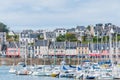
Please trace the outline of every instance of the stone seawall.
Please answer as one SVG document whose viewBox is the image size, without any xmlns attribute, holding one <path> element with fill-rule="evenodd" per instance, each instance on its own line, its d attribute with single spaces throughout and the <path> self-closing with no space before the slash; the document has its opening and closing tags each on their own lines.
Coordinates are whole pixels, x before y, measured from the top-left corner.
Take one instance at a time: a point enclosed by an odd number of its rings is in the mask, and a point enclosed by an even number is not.
<svg viewBox="0 0 120 80">
<path fill-rule="evenodd" d="M 56 63 L 54 64 L 59 65 L 60 63 L 63 59 L 64 58 L 58 58 L 54 60 L 54 58 L 49 58 L 51 59 L 45 58 L 40 58 L 42 59 L 38 58 L 36 58 L 30 59 L 32 58 L 27 58 L 27 61 L 26 61 L 28 65 L 32 64 L 43 65 L 43 64 L 48 65 Z M 25 60 L 21 58 L 0 58 L 0 65 L 12 65 L 13 63 L 18 64 L 20 62 L 24 62 Z M 66 58 L 66 60 L 65 60 L 67 64 L 78 65 L 76 64 L 81 63 L 81 58 L 80 60 L 79 58 L 79 63 L 77 58 L 72 58 L 70 59 Z M 83 60 L 90 60 L 94 62 L 100 61 L 101 59 L 82 59 Z M 108 60 L 106 59 L 102 59 L 103 60 Z"/>
</svg>

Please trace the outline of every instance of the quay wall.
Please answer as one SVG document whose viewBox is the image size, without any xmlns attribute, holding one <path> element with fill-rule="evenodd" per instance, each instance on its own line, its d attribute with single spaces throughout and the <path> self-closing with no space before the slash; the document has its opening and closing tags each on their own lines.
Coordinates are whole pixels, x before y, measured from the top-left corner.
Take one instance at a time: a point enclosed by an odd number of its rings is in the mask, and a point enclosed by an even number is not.
<svg viewBox="0 0 120 80">
<path fill-rule="evenodd" d="M 26 61 L 28 65 L 33 64 L 42 65 L 46 64 L 44 65 L 49 65 L 53 64 L 60 65 L 60 64 L 63 59 L 64 58 L 56 58 L 58 59 L 50 58 L 51 59 L 45 58 L 27 58 L 27 60 Z M 16 66 L 19 62 L 24 62 L 25 60 L 21 58 L 0 58 L 0 65 L 12 65 L 14 62 Z M 65 60 L 67 65 L 68 64 L 77 65 L 81 63 L 81 61 L 86 60 L 91 60 L 93 62 L 97 62 L 103 60 L 109 60 L 107 59 L 99 59 L 101 58 L 95 59 L 89 59 L 85 58 L 81 59 L 74 58 L 68 59 L 70 58 L 66 58 Z M 113 59 L 114 61 L 116 60 L 114 59 Z"/>
</svg>

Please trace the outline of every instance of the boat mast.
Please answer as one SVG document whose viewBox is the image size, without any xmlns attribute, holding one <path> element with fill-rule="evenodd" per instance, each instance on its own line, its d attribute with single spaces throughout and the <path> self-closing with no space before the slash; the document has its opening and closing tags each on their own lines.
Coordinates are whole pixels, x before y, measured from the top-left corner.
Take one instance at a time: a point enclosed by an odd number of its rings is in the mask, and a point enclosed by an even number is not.
<svg viewBox="0 0 120 80">
<path fill-rule="evenodd" d="M 56 63 L 56 49 L 55 40 L 54 43 L 54 66 Z"/>
<path fill-rule="evenodd" d="M 98 49 L 99 51 L 98 46 L 98 42 L 99 44 L 98 39 L 98 35 L 99 35 L 97 30 L 97 52 L 96 50 L 97 54 L 99 53 Z M 97 64 L 98 62 L 98 55 L 96 55 L 95 58 L 97 58 Z"/>
<path fill-rule="evenodd" d="M 43 40 L 43 46 L 46 53 L 45 46 L 45 40 Z M 43 56 L 44 59 L 44 66 L 45 64 L 45 54 L 43 55 L 44 57 Z"/>
<path fill-rule="evenodd" d="M 70 45 L 71 47 L 70 43 L 70 39 L 69 42 L 69 53 L 70 55 Z M 70 60 L 71 56 L 69 55 L 69 65 L 71 63 Z"/>
<path fill-rule="evenodd" d="M 112 30 L 112 28 L 109 33 L 109 41 L 110 51 L 109 49 L 110 58 L 112 66 L 113 66 L 113 61 L 112 56 L 113 58 L 112 54 L 113 56 L 112 44 L 112 32 L 113 34 Z"/>
<path fill-rule="evenodd" d="M 80 47 L 78 43 L 78 66 L 80 63 L 80 58 L 79 60 L 80 54 Z M 81 61 L 82 61 L 82 60 L 81 59 Z"/>
<path fill-rule="evenodd" d="M 117 48 L 118 50 L 117 41 L 117 31 L 115 37 L 116 35 L 116 40 L 115 38 L 116 42 L 115 48 L 116 52 L 115 50 L 116 58 L 116 64 L 118 60 L 118 53 Z M 117 29 L 116 28 L 116 30 L 117 30 Z"/>
</svg>

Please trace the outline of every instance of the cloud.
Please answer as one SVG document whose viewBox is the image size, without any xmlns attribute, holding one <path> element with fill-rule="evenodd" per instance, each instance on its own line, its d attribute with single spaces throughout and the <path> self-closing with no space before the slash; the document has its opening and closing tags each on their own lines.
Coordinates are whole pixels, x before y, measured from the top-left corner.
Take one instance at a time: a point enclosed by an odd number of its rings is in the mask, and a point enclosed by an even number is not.
<svg viewBox="0 0 120 80">
<path fill-rule="evenodd" d="M 1 5 L 0 10 L 0 21 L 2 21 L 11 27 L 12 26 L 49 26 L 65 26 L 82 25 L 86 25 L 100 23 L 100 22 L 102 23 L 111 22 L 115 24 L 120 25 L 119 23 L 120 15 L 120 4 L 119 6 L 120 1 L 118 0 L 81 0 L 2 0 L 0 4 Z"/>
</svg>

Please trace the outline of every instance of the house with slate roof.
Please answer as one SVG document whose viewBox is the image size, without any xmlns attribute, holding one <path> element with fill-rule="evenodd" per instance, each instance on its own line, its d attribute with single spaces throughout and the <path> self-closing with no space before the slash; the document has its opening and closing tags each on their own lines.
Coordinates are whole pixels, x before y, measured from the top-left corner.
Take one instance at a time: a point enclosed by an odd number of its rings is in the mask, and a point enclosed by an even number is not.
<svg viewBox="0 0 120 80">
<path fill-rule="evenodd" d="M 67 29 L 67 32 L 70 33 L 75 33 L 75 28 L 70 28 L 72 29 Z"/>
<path fill-rule="evenodd" d="M 24 57 L 28 56 L 28 43 L 24 41 L 24 43 L 22 40 L 20 43 L 19 41 L 20 47 L 20 55 L 22 58 L 26 58 Z"/>
<path fill-rule="evenodd" d="M 13 42 L 9 42 L 7 45 L 6 56 L 9 57 L 20 57 L 20 47 L 19 42 L 15 43 Z"/>
<path fill-rule="evenodd" d="M 55 55 L 59 57 L 60 56 L 67 56 L 65 57 L 69 56 L 73 56 L 77 55 L 76 50 L 77 45 L 76 42 L 51 42 L 49 48 L 49 55 L 55 56 L 53 55 Z"/>
<path fill-rule="evenodd" d="M 82 41 L 82 36 L 85 36 L 85 32 L 86 30 L 85 26 L 77 26 L 75 29 L 75 34 L 79 41 Z"/>
<path fill-rule="evenodd" d="M 64 28 L 58 28 L 54 30 L 54 31 L 56 35 L 57 38 L 59 35 L 63 35 L 67 33 L 67 30 Z"/>
<path fill-rule="evenodd" d="M 102 36 L 102 34 L 104 31 L 104 25 L 100 23 L 98 24 L 96 24 L 94 28 L 94 36 Z"/>
<path fill-rule="evenodd" d="M 27 30 L 26 31 L 22 31 L 19 35 L 19 41 L 23 42 L 32 43 L 33 43 L 35 39 L 38 39 L 38 35 L 36 33 L 32 33 L 34 32 L 30 30 L 31 31 Z"/>
<path fill-rule="evenodd" d="M 55 42 L 50 42 L 49 47 L 49 55 L 51 56 L 55 56 L 53 55 L 58 56 L 64 56 L 66 52 L 65 51 L 65 42 L 57 42 L 53 41 Z"/>
<path fill-rule="evenodd" d="M 37 57 L 43 58 L 41 57 L 48 55 L 48 49 L 49 41 L 47 40 L 35 40 L 34 45 L 34 55 Z"/>
<path fill-rule="evenodd" d="M 44 39 L 46 40 L 55 41 L 56 40 L 56 36 L 55 32 L 45 32 L 44 35 Z"/>
<path fill-rule="evenodd" d="M 75 28 L 75 32 L 78 34 L 80 34 L 80 36 L 84 36 L 84 33 L 86 29 L 85 26 L 78 26 Z"/>
<path fill-rule="evenodd" d="M 66 55 L 69 56 L 76 56 L 77 54 L 77 49 L 76 51 L 77 46 L 77 42 L 66 42 Z"/>
<path fill-rule="evenodd" d="M 89 45 L 87 44 L 77 43 L 77 54 L 80 56 L 84 56 L 89 54 L 90 53 L 89 49 Z"/>
</svg>

